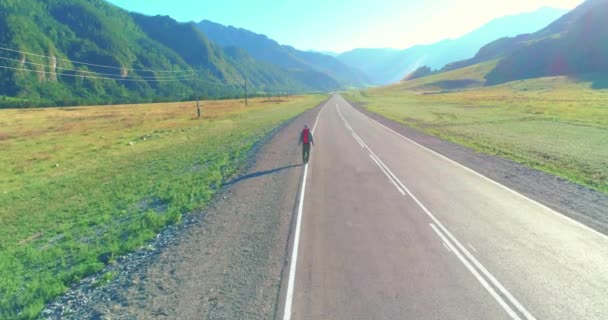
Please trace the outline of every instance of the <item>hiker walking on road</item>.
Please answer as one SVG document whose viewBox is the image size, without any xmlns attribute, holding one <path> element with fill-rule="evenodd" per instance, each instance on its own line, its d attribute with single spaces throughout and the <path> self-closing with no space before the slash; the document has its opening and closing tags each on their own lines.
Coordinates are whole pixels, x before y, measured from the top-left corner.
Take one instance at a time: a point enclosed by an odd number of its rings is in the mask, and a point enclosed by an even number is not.
<svg viewBox="0 0 608 320">
<path fill-rule="evenodd" d="M 314 142 L 312 133 L 310 129 L 309 129 L 307 125 L 305 125 L 300 135 L 299 141 L 299 145 L 302 144 L 303 148 L 303 163 L 307 165 L 309 157 L 310 151 L 310 149 L 311 143 L 314 147 Z"/>
</svg>

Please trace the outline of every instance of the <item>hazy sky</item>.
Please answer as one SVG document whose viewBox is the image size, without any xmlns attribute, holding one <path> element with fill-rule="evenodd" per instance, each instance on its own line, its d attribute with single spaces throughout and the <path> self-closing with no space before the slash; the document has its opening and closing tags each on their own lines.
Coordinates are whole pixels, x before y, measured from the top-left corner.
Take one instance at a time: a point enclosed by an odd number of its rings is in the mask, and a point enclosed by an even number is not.
<svg viewBox="0 0 608 320">
<path fill-rule="evenodd" d="M 372 47 L 377 48 L 405 48 L 415 44 L 429 43 L 448 38 L 457 37 L 475 29 L 494 18 L 512 14 L 535 10 L 544 6 L 572 9 L 583 0 L 388 0 L 107 0 L 126 9 L 152 15 L 160 14 L 168 15 L 179 21 L 199 21 L 205 19 L 224 24 L 243 28 L 266 35 L 282 44 L 287 44 L 303 50 L 313 49 L 340 52 L 356 48 Z"/>
</svg>

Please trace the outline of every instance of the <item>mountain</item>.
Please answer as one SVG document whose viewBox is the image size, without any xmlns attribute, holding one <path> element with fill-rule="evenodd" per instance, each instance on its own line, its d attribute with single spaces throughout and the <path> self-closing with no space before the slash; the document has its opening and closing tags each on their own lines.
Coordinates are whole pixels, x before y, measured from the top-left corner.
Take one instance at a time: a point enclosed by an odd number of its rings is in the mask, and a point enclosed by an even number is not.
<svg viewBox="0 0 608 320">
<path fill-rule="evenodd" d="M 490 48 L 502 48 L 502 57 L 495 68 L 486 76 L 487 84 L 491 85 L 516 80 L 550 76 L 571 75 L 578 75 L 594 73 L 602 73 L 605 80 L 608 73 L 608 6 L 608 0 L 588 0 L 572 11 L 540 31 L 532 34 L 503 40 L 497 43 L 488 44 L 485 48 L 489 51 Z"/>
<path fill-rule="evenodd" d="M 487 85 L 491 85 L 516 80 L 548 76 L 571 75 L 590 73 L 608 73 L 608 63 L 605 57 L 608 56 L 608 20 L 604 17 L 608 16 L 608 0 L 587 0 L 576 8 L 537 32 L 508 38 L 502 38 L 483 46 L 473 58 L 448 64 L 441 71 L 449 71 L 478 64 L 486 61 L 497 60 L 496 66 L 485 76 Z"/>
<path fill-rule="evenodd" d="M 358 68 L 364 72 L 373 84 L 388 84 L 396 81 L 406 74 L 409 67 L 409 62 L 405 50 L 365 48 L 359 48 L 340 54 L 337 58 L 344 63 L 352 67 Z"/>
<path fill-rule="evenodd" d="M 125 11 L 103 0 L 27 0 L 11 1 L 1 0 L 0 5 L 0 91 L 0 96 L 17 97 L 27 105 L 99 104 L 194 99 L 193 69 L 200 70 L 200 94 L 204 97 L 231 97 L 242 94 L 242 89 L 234 85 L 225 85 L 247 78 L 255 91 L 291 91 L 334 90 L 340 87 L 337 81 L 326 75 L 305 70 L 290 70 L 256 59 L 241 49 L 216 45 L 210 40 L 192 23 L 179 23 L 169 17 L 161 16 L 151 17 Z"/>
<path fill-rule="evenodd" d="M 357 68 L 365 72 L 372 82 L 376 84 L 387 84 L 399 81 L 406 75 L 419 67 L 426 65 L 433 69 L 439 69 L 448 63 L 473 57 L 481 47 L 491 41 L 504 37 L 513 36 L 524 33 L 534 32 L 544 27 L 568 11 L 551 8 L 542 8 L 533 12 L 507 16 L 493 20 L 476 30 L 456 39 L 450 39 L 427 45 L 418 45 L 404 50 L 384 49 L 358 49 L 338 55 L 338 59 L 350 66 Z"/>
<path fill-rule="evenodd" d="M 408 81 L 413 80 L 419 78 L 426 77 L 431 75 L 434 73 L 430 67 L 426 66 L 422 66 L 413 71 L 406 76 L 402 81 Z"/>
<path fill-rule="evenodd" d="M 342 86 L 351 87 L 360 87 L 370 82 L 363 73 L 355 68 L 349 67 L 334 57 L 321 53 L 309 51 L 300 51 L 290 46 L 282 45 L 264 35 L 257 34 L 247 30 L 230 26 L 226 26 L 206 20 L 202 20 L 198 25 L 199 29 L 208 36 L 211 40 L 220 45 L 225 46 L 233 46 L 241 48 L 258 60 L 275 64 L 288 70 L 306 70 L 309 72 L 318 72 L 329 76 L 338 81 Z"/>
<path fill-rule="evenodd" d="M 332 51 L 322 51 L 308 50 L 307 52 L 319 53 L 322 54 L 327 55 L 332 57 L 336 57 L 340 54 Z"/>
</svg>

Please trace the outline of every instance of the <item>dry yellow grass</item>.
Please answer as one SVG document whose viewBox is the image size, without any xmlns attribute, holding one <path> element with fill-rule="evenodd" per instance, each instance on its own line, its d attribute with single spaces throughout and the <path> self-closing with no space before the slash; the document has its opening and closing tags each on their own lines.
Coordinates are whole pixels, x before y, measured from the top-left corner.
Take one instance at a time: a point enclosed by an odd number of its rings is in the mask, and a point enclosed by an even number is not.
<svg viewBox="0 0 608 320">
<path fill-rule="evenodd" d="M 133 155 L 163 146 L 163 144 L 152 140 L 142 143 L 146 135 L 161 132 L 165 134 L 179 129 L 175 134 L 206 124 L 211 124 L 217 121 L 227 121 L 251 113 L 283 106 L 296 105 L 309 98 L 296 95 L 280 103 L 274 102 L 267 102 L 262 98 L 251 99 L 246 107 L 243 100 L 202 101 L 200 105 L 202 110 L 202 119 L 196 118 L 196 102 L 186 102 L 151 104 L 100 106 L 88 106 L 60 108 L 14 109 L 1 110 L 0 148 L 4 151 L 0 155 L 0 160 L 7 165 L 0 167 L 0 192 L 21 187 L 31 178 L 41 179 L 63 174 L 68 170 L 72 171 L 91 166 L 90 161 L 96 162 L 101 158 Z M 136 148 L 125 148 L 131 142 L 141 144 Z"/>
</svg>

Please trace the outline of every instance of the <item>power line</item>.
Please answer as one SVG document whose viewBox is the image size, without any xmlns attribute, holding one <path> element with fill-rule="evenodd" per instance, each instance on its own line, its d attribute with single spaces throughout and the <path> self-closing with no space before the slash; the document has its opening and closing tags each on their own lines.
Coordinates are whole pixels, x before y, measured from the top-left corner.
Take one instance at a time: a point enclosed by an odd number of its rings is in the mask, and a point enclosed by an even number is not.
<svg viewBox="0 0 608 320">
<path fill-rule="evenodd" d="M 190 78 L 194 75 L 191 73 L 187 75 L 173 76 L 152 77 L 140 76 L 124 76 L 116 74 L 103 73 L 85 70 L 75 69 L 36 63 L 32 62 L 19 60 L 5 57 L 0 57 L 1 60 L 13 61 L 18 63 L 39 66 L 47 68 L 53 68 L 68 71 L 72 71 L 82 73 L 91 74 L 95 76 L 108 76 L 115 77 L 119 80 L 130 78 L 147 80 L 148 79 L 153 80 L 160 79 L 158 80 L 167 79 L 179 79 Z"/>
<path fill-rule="evenodd" d="M 20 60 L 4 57 L 0 57 L 0 59 L 5 60 L 48 68 L 52 68 L 67 71 L 72 71 L 79 74 L 73 74 L 61 72 L 50 72 L 45 70 L 41 71 L 0 65 L 0 69 L 7 69 L 21 71 L 32 72 L 40 74 L 53 74 L 58 76 L 77 77 L 91 79 L 110 80 L 128 82 L 175 82 L 192 81 L 198 79 L 202 82 L 212 85 L 229 87 L 244 90 L 246 95 L 249 88 L 255 90 L 263 90 L 248 83 L 240 77 L 235 82 L 213 77 L 210 73 L 204 75 L 200 72 L 193 69 L 183 70 L 166 70 L 136 69 L 110 66 L 58 58 L 53 56 L 44 55 L 18 50 L 2 47 L 0 47 L 0 50 L 31 56 L 41 57 L 57 61 L 61 61 L 88 66 L 125 71 L 133 71 L 172 74 L 175 75 L 155 77 L 144 76 L 126 76 L 110 73 L 106 73 L 47 65 L 33 62 L 25 61 L 25 57 Z"/>
<path fill-rule="evenodd" d="M 21 68 L 17 68 L 5 66 L 0 66 L 0 68 L 7 69 L 22 71 L 32 72 L 42 74 L 47 74 L 45 73 L 53 74 L 61 76 L 76 77 L 91 79 L 112 80 L 118 81 L 135 82 L 179 82 L 188 80 L 194 80 L 194 78 L 188 78 L 177 80 L 172 80 L 152 79 L 148 80 L 138 79 L 122 79 L 118 78 L 100 77 L 88 76 L 84 75 L 72 74 L 62 73 L 50 72 Z"/>
<path fill-rule="evenodd" d="M 182 76 L 162 77 L 135 77 L 133 76 L 123 77 L 113 74 L 99 73 L 82 70 L 58 67 L 53 67 L 55 68 L 68 71 L 80 72 L 82 74 L 74 74 L 58 72 L 51 72 L 43 70 L 34 70 L 23 68 L 4 66 L 0 66 L 0 68 L 14 70 L 31 72 L 43 74 L 49 73 L 61 76 L 78 77 L 90 79 L 115 80 L 118 81 L 147 82 L 166 82 L 189 81 L 194 80 L 194 73 Z M 238 83 L 225 82 L 220 80 L 204 77 L 206 78 L 199 78 L 200 81 L 209 84 L 222 86 L 237 87 L 242 89 L 242 85 Z M 26 61 L 27 64 L 51 68 L 49 65 L 35 63 Z M 0 57 L 0 59 L 8 60 L 18 62 L 22 61 L 9 58 Z M 112 77 L 106 77 L 102 75 L 107 75 Z M 200 77 L 200 74 L 196 74 Z"/>
<path fill-rule="evenodd" d="M 197 76 L 205 78 L 207 83 L 211 83 L 221 85 L 238 85 L 238 83 L 230 82 L 229 82 L 226 80 L 219 79 L 217 78 L 213 78 L 205 76 L 200 73 L 197 73 Z"/>
<path fill-rule="evenodd" d="M 42 57 L 50 59 L 55 59 L 59 61 L 63 61 L 68 62 L 75 64 L 79 64 L 104 68 L 120 70 L 133 71 L 153 72 L 160 73 L 173 73 L 188 72 L 192 72 L 192 70 L 161 70 L 139 69 L 133 69 L 118 67 L 103 65 L 89 63 L 58 58 L 50 56 L 33 53 L 2 47 L 0 47 L 0 51 L 1 50 L 33 56 Z"/>
<path fill-rule="evenodd" d="M 229 83 L 217 82 L 204 79 L 200 79 L 200 81 L 205 83 L 217 85 L 224 86 L 232 86 L 230 87 L 238 86 L 238 84 L 234 83 Z"/>
</svg>

